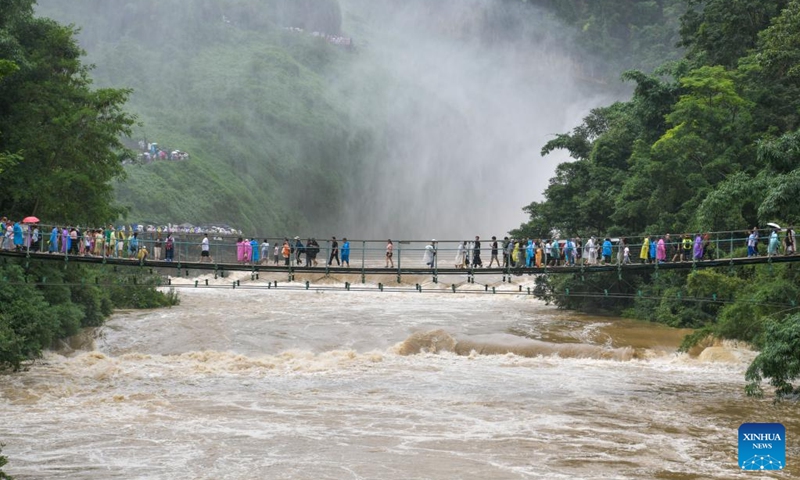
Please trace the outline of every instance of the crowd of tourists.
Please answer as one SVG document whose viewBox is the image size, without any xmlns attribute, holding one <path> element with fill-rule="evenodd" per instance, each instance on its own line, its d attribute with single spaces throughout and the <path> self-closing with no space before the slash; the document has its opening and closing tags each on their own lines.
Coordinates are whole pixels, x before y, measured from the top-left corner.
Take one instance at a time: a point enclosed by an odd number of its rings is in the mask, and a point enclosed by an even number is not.
<svg viewBox="0 0 800 480">
<path fill-rule="evenodd" d="M 564 239 L 492 238 L 488 243 L 489 262 L 485 266 L 482 256 L 484 247 L 479 237 L 458 243 L 452 265 L 455 269 L 476 268 L 538 268 L 555 266 L 629 264 L 636 262 L 647 263 L 688 262 L 712 259 L 717 245 L 709 233 L 644 236 L 639 244 L 632 244 L 625 238 L 599 238 L 592 236 L 584 240 L 579 236 Z M 129 259 L 174 261 L 176 242 L 173 233 L 199 233 L 204 235 L 200 243 L 200 262 L 212 262 L 210 234 L 215 235 L 214 241 L 222 241 L 221 230 L 215 227 L 204 229 L 197 227 L 159 227 L 138 225 L 84 229 L 68 226 L 55 226 L 43 232 L 38 223 L 13 222 L 4 217 L 0 221 L 0 249 Z M 236 242 L 236 259 L 239 264 L 318 267 L 321 248 L 319 242 L 312 236 L 303 241 L 297 236 L 271 245 L 268 239 L 244 238 L 240 236 Z M 757 228 L 746 231 L 747 256 L 795 255 L 796 243 L 794 227 L 784 229 L 773 228 L 763 237 Z M 335 236 L 327 241 L 323 265 L 350 267 L 350 243 L 345 237 L 339 242 Z M 450 268 L 450 262 L 441 262 L 438 241 L 433 240 L 423 248 L 423 262 L 431 268 Z M 390 238 L 385 245 L 385 268 L 394 268 L 394 243 Z M 141 241 L 142 232 L 147 232 L 148 241 Z M 228 233 L 235 230 L 221 229 Z"/>
<path fill-rule="evenodd" d="M 311 267 L 319 266 L 318 256 L 321 251 L 320 243 L 313 237 L 308 238 L 305 243 L 297 236 L 293 239 L 285 238 L 280 246 L 276 244 L 273 248 L 271 260 L 273 265 L 278 265 L 282 262 L 286 266 L 293 264 L 300 266 Z M 328 245 L 329 257 L 322 261 L 327 265 L 332 266 L 334 261 L 339 266 L 350 267 L 350 243 L 346 238 L 342 238 L 341 246 L 336 237 L 332 237 Z M 262 258 L 261 263 L 268 264 L 270 260 L 269 256 L 264 256 L 264 252 L 269 252 L 269 244 L 266 238 L 262 244 Z M 259 263 L 252 259 L 252 263 Z"/>
<path fill-rule="evenodd" d="M 113 258 L 146 259 L 150 256 L 172 262 L 174 254 L 175 242 L 171 232 L 167 232 L 164 239 L 160 234 L 152 244 L 152 253 L 145 243 L 140 241 L 139 232 L 123 228 L 117 229 L 110 225 L 106 228 L 82 229 L 68 226 L 62 227 L 54 226 L 48 231 L 42 231 L 38 224 L 23 224 L 19 222 L 12 222 L 4 217 L 0 221 L 0 228 L 7 233 L 0 239 L 0 249 L 22 251 L 56 253 L 69 255 L 92 256 L 101 256 Z"/>
<path fill-rule="evenodd" d="M 139 162 L 146 164 L 156 161 L 181 161 L 189 159 L 189 154 L 180 150 L 168 148 L 165 148 L 154 142 L 148 143 L 141 139 L 138 143 L 140 151 L 138 158 Z"/>
<path fill-rule="evenodd" d="M 474 241 L 464 241 L 457 246 L 454 263 L 456 269 L 492 267 L 513 268 L 538 268 L 554 266 L 598 265 L 645 263 L 686 262 L 712 260 L 714 246 L 709 233 L 690 234 L 654 236 L 650 235 L 644 237 L 641 244 L 633 245 L 624 237 L 618 239 L 590 237 L 585 241 L 579 236 L 565 239 L 516 239 L 505 237 L 500 243 L 494 235 L 489 243 L 490 259 L 488 265 L 484 265 L 481 257 L 482 249 L 480 237 L 476 236 Z M 770 256 L 796 254 L 795 232 L 793 227 L 788 227 L 781 237 L 779 228 L 773 228 L 766 238 L 766 254 Z M 756 227 L 743 233 L 747 235 L 747 257 L 760 256 L 759 245 L 762 239 Z M 437 259 L 438 249 L 436 240 L 432 240 L 425 248 L 423 262 L 431 268 L 442 267 L 441 261 Z M 386 250 L 389 259 L 392 245 L 390 240 Z M 502 253 L 502 265 L 499 259 Z"/>
<path fill-rule="evenodd" d="M 354 46 L 353 40 L 351 37 L 347 37 L 340 35 L 335 35 L 317 31 L 314 31 L 309 34 L 316 38 L 324 39 L 327 43 L 349 49 Z M 296 33 L 305 34 L 305 29 L 298 27 L 284 27 L 285 30 Z"/>
<path fill-rule="evenodd" d="M 501 246 L 503 254 L 503 267 L 537 267 L 567 265 L 603 265 L 614 264 L 684 262 L 711 260 L 716 246 L 709 233 L 654 236 L 650 235 L 644 237 L 641 244 L 633 245 L 624 237 L 613 240 L 607 237 L 602 239 L 592 236 L 585 241 L 579 236 L 562 240 L 555 239 L 545 240 L 504 238 Z M 791 256 L 796 252 L 795 233 L 793 227 L 788 227 L 781 238 L 780 229 L 774 227 L 766 237 L 766 255 L 771 256 L 782 254 Z M 747 257 L 762 255 L 759 250 L 762 239 L 757 228 L 744 232 L 747 236 Z M 465 242 L 456 255 L 456 268 L 469 265 L 469 257 L 464 254 L 470 252 L 470 246 Z M 493 236 L 492 249 L 494 261 L 498 247 L 497 242 Z M 481 266 L 480 255 L 477 251 L 477 261 L 473 259 L 473 266 Z M 473 245 L 480 245 L 477 238 Z"/>
</svg>

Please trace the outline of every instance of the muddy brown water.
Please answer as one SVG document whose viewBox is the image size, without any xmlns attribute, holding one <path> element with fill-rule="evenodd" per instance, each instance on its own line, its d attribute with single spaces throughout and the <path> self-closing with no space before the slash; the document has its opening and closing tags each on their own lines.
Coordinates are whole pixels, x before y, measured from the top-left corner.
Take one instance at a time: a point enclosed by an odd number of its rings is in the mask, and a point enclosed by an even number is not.
<svg viewBox="0 0 800 480">
<path fill-rule="evenodd" d="M 744 371 L 755 354 L 743 344 L 714 344 L 692 356 L 675 352 L 685 332 L 617 318 L 593 317 L 560 311 L 522 295 L 425 294 L 181 289 L 181 305 L 167 310 L 118 312 L 105 326 L 73 340 L 23 372 L 0 376 L 0 440 L 11 463 L 4 470 L 20 479 L 239 478 L 402 478 L 406 479 L 499 478 L 719 479 L 800 477 L 796 432 L 800 432 L 800 415 L 796 405 L 744 397 Z M 737 470 L 737 427 L 743 422 L 783 422 L 788 432 L 787 472 L 761 475 Z"/>
</svg>

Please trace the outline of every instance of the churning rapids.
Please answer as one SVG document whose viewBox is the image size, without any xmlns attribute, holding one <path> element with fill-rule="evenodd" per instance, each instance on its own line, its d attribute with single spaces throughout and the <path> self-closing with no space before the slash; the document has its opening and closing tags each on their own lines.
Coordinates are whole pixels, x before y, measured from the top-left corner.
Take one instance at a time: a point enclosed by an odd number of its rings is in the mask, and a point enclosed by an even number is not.
<svg viewBox="0 0 800 480">
<path fill-rule="evenodd" d="M 622 478 L 626 479 L 769 478 L 737 471 L 737 427 L 744 422 L 783 422 L 789 431 L 788 471 L 773 478 L 800 477 L 796 453 L 800 419 L 796 406 L 744 397 L 744 371 L 755 353 L 732 344 L 712 346 L 694 356 L 674 353 L 684 332 L 624 320 L 583 316 L 560 311 L 524 296 L 490 294 L 317 292 L 304 291 L 183 289 L 178 308 L 117 314 L 79 349 L 48 354 L 25 372 L 0 376 L 0 437 L 10 462 L 5 471 L 22 479 L 57 478 L 286 479 Z"/>
</svg>

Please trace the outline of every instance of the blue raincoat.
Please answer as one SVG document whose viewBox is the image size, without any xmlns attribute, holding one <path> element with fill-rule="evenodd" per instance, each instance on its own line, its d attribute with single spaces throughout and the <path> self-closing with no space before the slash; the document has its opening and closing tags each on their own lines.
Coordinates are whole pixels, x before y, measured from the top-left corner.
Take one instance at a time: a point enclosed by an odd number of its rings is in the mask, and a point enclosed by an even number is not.
<svg viewBox="0 0 800 480">
<path fill-rule="evenodd" d="M 58 235 L 59 235 L 57 227 L 53 227 L 50 237 L 50 242 L 49 251 L 52 252 L 57 252 L 58 250 Z"/>
</svg>

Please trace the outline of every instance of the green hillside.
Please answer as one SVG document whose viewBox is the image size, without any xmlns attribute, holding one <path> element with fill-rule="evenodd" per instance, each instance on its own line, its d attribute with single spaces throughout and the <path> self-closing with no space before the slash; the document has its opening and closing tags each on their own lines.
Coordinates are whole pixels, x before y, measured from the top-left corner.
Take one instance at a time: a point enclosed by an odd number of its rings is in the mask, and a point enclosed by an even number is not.
<svg viewBox="0 0 800 480">
<path fill-rule="evenodd" d="M 40 2 L 40 13 L 81 26 L 80 40 L 88 52 L 88 60 L 97 65 L 92 75 L 98 85 L 130 86 L 133 90 L 128 109 L 137 115 L 140 125 L 134 129 L 133 141 L 143 140 L 190 153 L 190 160 L 126 166 L 127 177 L 116 185 L 118 200 L 130 209 L 129 220 L 165 223 L 229 223 L 248 230 L 289 231 L 336 216 L 350 170 L 364 154 L 361 129 L 328 84 L 332 64 L 347 63 L 350 53 L 306 32 L 287 31 L 283 26 L 306 26 L 334 33 L 340 31 L 340 15 L 336 1 L 285 2 L 281 1 L 251 2 L 236 1 L 194 2 L 189 9 L 184 1 L 142 1 L 125 4 L 121 13 L 117 2 Z M 117 18 L 116 25 L 109 25 L 109 18 Z"/>
</svg>

